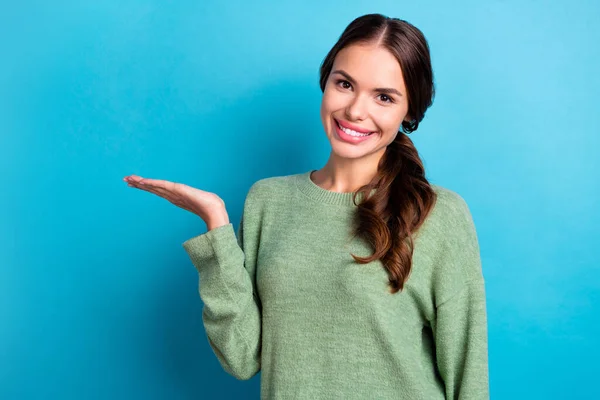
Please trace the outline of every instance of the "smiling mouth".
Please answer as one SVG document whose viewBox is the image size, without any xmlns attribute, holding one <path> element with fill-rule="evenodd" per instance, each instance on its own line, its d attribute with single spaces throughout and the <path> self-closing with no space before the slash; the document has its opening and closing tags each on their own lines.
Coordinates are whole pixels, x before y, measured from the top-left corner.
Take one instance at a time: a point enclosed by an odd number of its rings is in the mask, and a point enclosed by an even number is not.
<svg viewBox="0 0 600 400">
<path fill-rule="evenodd" d="M 345 133 L 351 136 L 356 137 L 366 137 L 371 135 L 376 132 L 363 133 L 352 130 L 341 126 L 337 119 L 333 118 L 338 128 L 342 130 Z"/>
</svg>

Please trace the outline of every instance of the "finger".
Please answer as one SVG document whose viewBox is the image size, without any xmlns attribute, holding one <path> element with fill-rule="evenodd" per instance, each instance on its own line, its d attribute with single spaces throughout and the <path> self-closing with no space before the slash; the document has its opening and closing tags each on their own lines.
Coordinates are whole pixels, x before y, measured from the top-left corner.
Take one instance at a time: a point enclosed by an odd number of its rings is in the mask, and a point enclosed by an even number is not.
<svg viewBox="0 0 600 400">
<path fill-rule="evenodd" d="M 190 212 L 194 212 L 188 206 L 180 197 L 173 194 L 173 193 L 159 187 L 155 187 L 143 185 L 139 185 L 139 186 L 135 183 L 131 183 L 127 186 L 132 186 L 140 189 L 157 195 L 166 199 L 175 205 Z"/>
<path fill-rule="evenodd" d="M 158 187 L 153 187 L 155 188 L 150 188 L 150 190 L 159 195 L 170 201 L 172 203 L 178 206 L 186 209 L 190 211 L 192 211 L 186 207 L 188 207 L 186 201 L 185 203 L 185 198 L 182 197 L 177 194 L 165 189 Z"/>
<path fill-rule="evenodd" d="M 175 204 L 176 203 L 181 203 L 181 199 L 177 196 L 171 192 L 165 189 L 159 187 L 155 187 L 143 185 L 141 185 L 140 188 L 141 189 L 157 195 L 166 199 Z"/>
<path fill-rule="evenodd" d="M 125 177 L 124 176 L 124 180 L 128 182 L 137 182 L 143 179 L 143 177 L 137 175 L 131 174 L 133 175 L 129 175 Z"/>
<path fill-rule="evenodd" d="M 178 198 L 173 193 L 160 187 L 149 187 L 148 190 L 151 191 L 156 194 L 161 196 L 170 201 L 176 200 Z"/>
<path fill-rule="evenodd" d="M 150 185 L 146 183 L 147 179 L 141 178 L 133 178 L 127 181 L 129 185 L 130 186 L 134 186 L 141 189 L 148 188 L 156 187 L 156 185 Z"/>
<path fill-rule="evenodd" d="M 172 195 L 174 194 L 170 192 L 161 188 L 155 188 L 157 187 L 148 189 L 148 191 L 149 191 L 160 196 L 164 198 L 173 204 L 188 211 L 193 212 L 182 199 L 178 196 Z"/>
<path fill-rule="evenodd" d="M 182 187 L 183 185 L 173 182 L 165 180 L 151 179 L 147 178 L 143 178 L 136 175 L 131 175 L 131 179 L 127 180 L 128 183 L 140 185 L 139 187 L 157 187 L 162 188 L 174 193 L 178 192 Z"/>
<path fill-rule="evenodd" d="M 152 179 L 147 179 L 147 178 L 140 181 L 138 182 L 141 184 L 148 187 L 153 187 L 160 188 L 173 192 L 175 189 L 176 184 L 173 182 L 164 180 Z"/>
<path fill-rule="evenodd" d="M 153 193 L 154 191 L 155 190 L 149 187 L 146 187 L 135 182 L 132 182 L 128 184 L 129 187 L 133 187 L 138 189 Z"/>
</svg>

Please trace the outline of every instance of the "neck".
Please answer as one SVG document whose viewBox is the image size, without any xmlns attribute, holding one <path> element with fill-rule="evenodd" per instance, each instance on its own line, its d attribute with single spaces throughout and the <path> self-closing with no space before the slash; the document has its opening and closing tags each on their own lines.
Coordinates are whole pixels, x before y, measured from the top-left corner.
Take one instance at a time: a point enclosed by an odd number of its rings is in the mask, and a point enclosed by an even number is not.
<svg viewBox="0 0 600 400">
<path fill-rule="evenodd" d="M 323 168 L 314 172 L 311 177 L 314 183 L 326 190 L 337 192 L 345 193 L 357 191 L 361 187 L 369 183 L 377 173 L 379 158 L 369 160 L 355 159 L 345 159 L 336 157 L 331 153 L 329 160 Z"/>
</svg>

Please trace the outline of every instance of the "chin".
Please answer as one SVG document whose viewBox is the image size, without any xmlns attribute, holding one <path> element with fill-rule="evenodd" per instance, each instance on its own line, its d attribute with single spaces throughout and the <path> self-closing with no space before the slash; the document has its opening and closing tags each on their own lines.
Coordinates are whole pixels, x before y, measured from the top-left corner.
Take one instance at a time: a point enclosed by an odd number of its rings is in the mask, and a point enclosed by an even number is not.
<svg viewBox="0 0 600 400">
<path fill-rule="evenodd" d="M 349 159 L 358 159 L 370 154 L 370 150 L 350 145 L 346 145 L 343 143 L 331 143 L 330 141 L 332 151 L 337 157 Z"/>
</svg>

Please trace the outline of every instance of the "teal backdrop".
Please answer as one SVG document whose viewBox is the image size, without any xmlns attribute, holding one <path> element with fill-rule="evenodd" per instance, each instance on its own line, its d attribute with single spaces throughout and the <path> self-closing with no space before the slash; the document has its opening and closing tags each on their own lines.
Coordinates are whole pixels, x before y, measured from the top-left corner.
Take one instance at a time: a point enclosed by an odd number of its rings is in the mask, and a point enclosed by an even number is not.
<svg viewBox="0 0 600 400">
<path fill-rule="evenodd" d="M 322 168 L 330 151 L 320 120 L 319 65 L 350 20 L 373 11 L 405 19 L 419 27 L 430 41 L 437 88 L 436 100 L 413 137 L 431 181 L 458 192 L 469 204 L 479 235 L 488 302 L 490 382 L 492 399 L 600 399 L 596 378 L 600 358 L 599 181 L 600 115 L 596 102 L 600 87 L 600 2 L 588 0 L 519 1 L 282 1 L 107 1 L 2 2 L 0 8 L 0 163 L 0 399 L 257 399 L 261 374 L 248 381 L 238 381 L 224 372 L 209 346 L 202 323 L 197 274 L 180 244 L 207 229 L 200 218 L 154 195 L 128 187 L 121 179 L 130 174 L 181 182 L 219 194 L 225 200 L 231 220 L 237 228 L 247 189 L 258 179 Z"/>
</svg>

